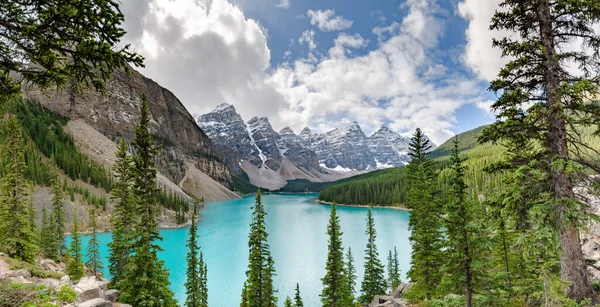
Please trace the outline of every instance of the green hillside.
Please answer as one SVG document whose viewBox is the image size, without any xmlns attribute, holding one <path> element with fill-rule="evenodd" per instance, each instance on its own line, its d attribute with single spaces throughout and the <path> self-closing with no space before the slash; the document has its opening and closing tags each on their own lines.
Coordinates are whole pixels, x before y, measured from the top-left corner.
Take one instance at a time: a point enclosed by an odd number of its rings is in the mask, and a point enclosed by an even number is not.
<svg viewBox="0 0 600 307">
<path fill-rule="evenodd" d="M 374 172 L 331 183 L 320 191 L 319 199 L 325 201 L 346 204 L 369 205 L 403 205 L 406 196 L 405 181 L 406 174 L 404 166 Z M 457 135 L 462 153 L 468 158 L 467 164 L 467 181 L 472 191 L 485 194 L 502 184 L 499 175 L 491 175 L 483 172 L 483 168 L 491 162 L 498 161 L 502 155 L 503 149 L 500 145 L 486 144 L 478 144 L 476 140 L 486 126 L 483 126 Z M 454 138 L 448 140 L 433 151 L 429 156 L 434 160 L 439 171 L 439 184 L 442 188 L 446 186 L 448 181 L 446 168 Z"/>
</svg>

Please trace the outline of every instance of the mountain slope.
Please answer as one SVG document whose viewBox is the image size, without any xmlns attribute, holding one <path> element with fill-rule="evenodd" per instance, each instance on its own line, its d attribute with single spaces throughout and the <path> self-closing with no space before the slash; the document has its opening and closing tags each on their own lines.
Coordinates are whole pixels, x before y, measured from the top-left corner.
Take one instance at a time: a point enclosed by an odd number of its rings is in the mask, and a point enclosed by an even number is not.
<svg viewBox="0 0 600 307">
<path fill-rule="evenodd" d="M 403 166 L 391 169 L 369 173 L 370 177 L 357 176 L 341 181 L 332 183 L 320 191 L 319 200 L 348 204 L 355 204 L 364 205 L 368 204 L 381 205 L 401 205 L 404 201 L 406 196 L 406 170 Z M 456 135 L 460 143 L 459 148 L 464 156 L 468 158 L 467 163 L 466 180 L 472 190 L 482 193 L 488 193 L 501 185 L 501 178 L 497 175 L 488 174 L 483 171 L 484 166 L 500 159 L 504 150 L 501 146 L 489 143 L 483 144 L 477 144 L 477 137 L 483 132 L 484 126 Z M 451 138 L 431 152 L 429 156 L 435 161 L 440 172 L 438 181 L 441 186 L 447 184 L 447 176 L 448 172 L 445 168 L 453 147 L 455 138 Z"/>
<path fill-rule="evenodd" d="M 139 107 L 142 95 L 147 97 L 150 111 L 150 130 L 156 143 L 161 146 L 156 161 L 158 170 L 170 181 L 177 186 L 187 176 L 191 165 L 206 174 L 220 184 L 231 187 L 232 181 L 230 171 L 220 158 L 212 142 L 196 124 L 193 118 L 177 98 L 168 90 L 134 70 L 129 75 L 122 71 L 116 71 L 106 85 L 106 95 L 91 91 L 84 91 L 81 95 L 69 90 L 52 91 L 45 95 L 34 88 L 24 87 L 24 97 L 40 101 L 41 104 L 73 121 L 80 120 L 111 140 L 117 141 L 122 137 L 129 141 L 133 138 L 137 121 L 139 117 Z M 98 140 L 84 135 L 74 135 L 74 137 L 92 143 Z M 185 191 L 199 197 L 208 196 L 196 191 Z"/>
</svg>

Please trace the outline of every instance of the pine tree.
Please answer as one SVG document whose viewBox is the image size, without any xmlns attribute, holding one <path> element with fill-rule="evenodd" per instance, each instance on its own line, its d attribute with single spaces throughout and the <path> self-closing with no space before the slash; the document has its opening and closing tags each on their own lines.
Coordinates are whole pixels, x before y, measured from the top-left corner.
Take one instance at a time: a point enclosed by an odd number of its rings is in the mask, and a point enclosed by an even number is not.
<svg viewBox="0 0 600 307">
<path fill-rule="evenodd" d="M 471 207 L 472 202 L 468 198 L 465 177 L 466 167 L 463 165 L 465 160 L 460 155 L 458 139 L 454 139 L 454 146 L 450 160 L 451 165 L 450 186 L 448 193 L 448 201 L 445 207 L 445 213 L 444 224 L 446 231 L 445 251 L 444 254 L 445 264 L 443 268 L 443 274 L 444 276 L 442 284 L 450 293 L 465 292 L 466 307 L 472 306 L 473 281 L 473 260 L 475 256 L 472 236 L 474 235 L 473 222 L 473 211 Z"/>
<path fill-rule="evenodd" d="M 284 302 L 284 307 L 294 307 L 293 304 L 292 299 L 288 296 L 287 296 Z"/>
<path fill-rule="evenodd" d="M 349 246 L 346 256 L 346 272 L 348 277 L 348 281 L 350 288 L 351 294 L 354 298 L 356 291 L 355 292 L 356 280 L 357 276 L 356 275 L 356 268 L 354 264 L 354 258 L 350 248 Z"/>
<path fill-rule="evenodd" d="M 252 219 L 248 244 L 249 250 L 249 265 L 246 274 L 247 278 L 246 285 L 246 293 L 248 306 L 253 307 L 274 307 L 277 303 L 277 299 L 275 295 L 276 290 L 273 287 L 273 276 L 275 273 L 274 262 L 270 254 L 269 246 L 267 242 L 268 234 L 266 230 L 265 221 L 266 213 L 261 201 L 260 189 L 256 196 L 256 203 L 253 208 Z"/>
<path fill-rule="evenodd" d="M 249 307 L 248 294 L 248 287 L 246 281 L 243 286 L 242 291 L 241 298 L 240 307 Z"/>
<path fill-rule="evenodd" d="M 0 180 L 0 248 L 6 252 L 9 256 L 29 262 L 33 262 L 38 248 L 36 235 L 31 229 L 29 214 L 31 201 L 30 197 L 31 185 L 25 178 L 26 167 L 24 154 L 25 146 L 22 135 L 22 130 L 19 124 L 15 118 L 11 117 L 6 124 L 6 145 L 2 151 L 2 157 L 6 163 L 6 174 Z"/>
<path fill-rule="evenodd" d="M 374 223 L 374 219 L 370 208 L 367 217 L 367 226 L 366 233 L 368 237 L 368 242 L 365 251 L 365 270 L 363 280 L 361 286 L 361 294 L 359 301 L 363 303 L 369 303 L 375 295 L 386 294 L 386 287 L 384 273 L 384 267 L 380 260 L 375 242 L 376 238 L 376 232 Z"/>
<path fill-rule="evenodd" d="M 111 196 L 114 206 L 111 218 L 112 228 L 112 241 L 108 244 L 109 250 L 109 271 L 112 277 L 111 285 L 117 285 L 124 275 L 127 261 L 132 252 L 131 247 L 133 238 L 132 231 L 135 224 L 135 215 L 134 196 L 132 190 L 133 173 L 132 170 L 132 157 L 128 155 L 128 148 L 125 140 L 121 138 L 116 155 L 117 159 L 112 169 L 113 169 L 116 181 L 111 192 Z"/>
<path fill-rule="evenodd" d="M 334 203 L 331 210 L 330 219 L 327 230 L 329 236 L 328 245 L 328 252 L 326 266 L 326 274 L 321 280 L 323 284 L 323 289 L 320 295 L 323 307 L 347 307 L 352 305 L 353 301 L 347 274 L 345 268 L 344 255 L 341 237 L 342 233 L 340 225 L 340 221 L 336 211 L 336 206 Z"/>
<path fill-rule="evenodd" d="M 133 255 L 129 257 L 124 275 L 121 280 L 117 282 L 116 287 L 121 291 L 120 298 L 123 302 L 140 307 L 146 307 L 163 306 L 168 307 L 177 305 L 173 292 L 169 289 L 169 273 L 163 261 L 159 260 L 157 253 L 163 249 L 155 242 L 162 240 L 158 230 L 155 214 L 157 189 L 156 184 L 156 171 L 154 163 L 154 156 L 157 151 L 148 128 L 150 117 L 146 97 L 141 98 L 140 118 L 133 143 L 136 153 L 133 174 L 134 182 L 133 189 L 136 213 L 138 217 L 135 227 L 134 241 L 132 245 Z"/>
<path fill-rule="evenodd" d="M 502 95 L 491 107 L 497 114 L 497 121 L 485 130 L 480 141 L 501 141 L 506 144 L 517 144 L 525 140 L 534 142 L 538 150 L 536 160 L 524 161 L 520 159 L 507 161 L 507 171 L 516 171 L 522 166 L 533 163 L 536 171 L 547 173 L 548 181 L 534 180 L 529 187 L 542 186 L 545 193 L 551 194 L 549 201 L 536 206 L 538 216 L 535 228 L 540 235 L 548 231 L 557 231 L 560 245 L 560 274 L 562 279 L 570 284 L 567 294 L 570 298 L 580 301 L 595 296 L 592 287 L 581 248 L 579 231 L 587 219 L 586 206 L 574 196 L 573 184 L 590 179 L 585 173 L 599 170 L 597 154 L 581 141 L 581 130 L 588 127 L 597 129 L 600 118 L 600 105 L 596 103 L 599 83 L 597 77 L 599 70 L 597 58 L 600 50 L 600 35 L 593 28 L 600 20 L 600 8 L 597 1 L 547 0 L 530 1 L 504 0 L 492 20 L 491 29 L 506 32 L 512 35 L 494 41 L 494 46 L 500 48 L 510 59 L 490 86 L 491 90 Z M 521 203 L 525 210 L 534 203 Z M 573 43 L 583 47 L 578 50 L 572 48 Z M 575 73 L 572 67 L 579 68 Z"/>
<path fill-rule="evenodd" d="M 55 175 L 51 189 L 51 192 L 53 196 L 51 203 L 52 209 L 52 214 L 54 223 L 53 225 L 55 240 L 57 244 L 56 246 L 57 250 L 56 252 L 59 256 L 63 256 L 65 254 L 64 237 L 65 221 L 63 192 L 61 187 L 59 181 L 58 175 Z"/>
<path fill-rule="evenodd" d="M 396 289 L 400 284 L 401 282 L 399 265 L 399 261 L 397 249 L 398 248 L 394 247 L 394 251 L 389 251 L 388 262 L 388 282 L 390 283 L 391 289 L 392 291 Z"/>
<path fill-rule="evenodd" d="M 295 290 L 294 303 L 295 307 L 304 307 L 300 292 L 299 284 L 297 282 Z"/>
<path fill-rule="evenodd" d="M 204 261 L 204 257 L 202 252 L 200 252 L 200 256 L 198 266 L 199 264 L 200 272 L 200 306 L 203 307 L 208 307 L 208 288 L 207 284 L 208 280 L 208 274 L 207 265 Z"/>
<path fill-rule="evenodd" d="M 94 209 L 90 209 L 89 216 L 90 222 L 89 226 L 91 229 L 92 233 L 88 243 L 87 252 L 86 256 L 88 260 L 86 263 L 96 277 L 100 277 L 100 270 L 104 269 L 104 265 L 101 260 L 100 250 L 100 243 L 97 237 L 97 232 L 96 213 Z"/>
<path fill-rule="evenodd" d="M 48 218 L 47 210 L 44 206 L 42 209 L 42 222 L 40 232 L 40 239 L 39 239 L 41 251 L 44 256 L 52 259 L 56 259 L 54 247 L 52 240 L 53 234 L 50 222 Z"/>
<path fill-rule="evenodd" d="M 70 260 L 67 264 L 67 272 L 72 280 L 78 280 L 82 278 L 85 274 L 84 267 L 81 250 L 81 238 L 79 233 L 78 216 L 77 211 L 75 206 L 73 212 L 73 223 L 71 231 L 71 239 L 70 250 L 71 254 Z"/>
<path fill-rule="evenodd" d="M 433 170 L 433 163 L 427 156 L 431 148 L 430 142 L 418 127 L 409 144 L 409 155 L 412 159 L 408 166 L 409 176 L 409 193 L 407 205 L 412 210 L 409 222 L 409 229 L 411 233 L 409 238 L 412 244 L 411 261 L 411 267 L 407 275 L 415 284 L 410 290 L 411 299 L 430 299 L 434 297 L 441 278 L 439 270 L 442 259 L 441 251 L 440 210 L 435 197 L 435 185 L 436 175 Z"/>
<path fill-rule="evenodd" d="M 199 247 L 197 243 L 196 233 L 197 231 L 196 221 L 197 209 L 196 203 L 194 203 L 192 222 L 189 232 L 189 239 L 187 245 L 188 249 L 187 260 L 187 280 L 185 284 L 187 298 L 186 299 L 185 306 L 190 307 L 197 307 L 204 306 L 203 304 L 207 299 L 203 295 L 203 287 L 205 283 L 204 280 L 206 276 L 205 267 L 202 256 L 199 257 Z"/>
</svg>

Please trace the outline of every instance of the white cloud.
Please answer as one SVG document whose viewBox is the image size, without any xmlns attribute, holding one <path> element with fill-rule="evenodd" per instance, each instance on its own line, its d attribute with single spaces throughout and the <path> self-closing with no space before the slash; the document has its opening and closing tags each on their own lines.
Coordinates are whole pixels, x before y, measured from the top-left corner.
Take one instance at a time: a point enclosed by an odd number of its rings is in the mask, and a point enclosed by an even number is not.
<svg viewBox="0 0 600 307">
<path fill-rule="evenodd" d="M 303 32 L 298 40 L 299 43 L 302 44 L 306 43 L 311 51 L 315 49 L 316 49 L 317 46 L 314 40 L 315 32 L 314 30 L 307 30 Z"/>
<path fill-rule="evenodd" d="M 206 113 L 222 102 L 233 103 L 246 120 L 254 116 L 268 116 L 276 130 L 288 125 L 297 132 L 306 126 L 322 131 L 355 121 L 359 122 L 368 135 L 384 123 L 400 132 L 411 133 L 416 127 L 420 127 L 438 144 L 452 135 L 451 130 L 455 122 L 454 113 L 461 105 L 481 101 L 478 83 L 455 74 L 436 60 L 436 50 L 443 31 L 443 23 L 434 16 L 435 0 L 408 0 L 406 6 L 408 14 L 403 20 L 373 30 L 379 37 L 373 50 L 365 50 L 369 41 L 357 34 L 340 33 L 335 39 L 331 48 L 317 57 L 311 52 L 304 58 L 291 60 L 288 54 L 284 63 L 277 67 L 270 67 L 271 54 L 267 44 L 267 32 L 257 21 L 247 18 L 239 8 L 226 0 L 158 0 L 140 1 L 133 0 L 124 2 L 123 9 L 127 19 L 127 40 L 146 56 L 146 67 L 142 72 L 173 92 L 192 113 Z M 316 26 L 325 30 L 348 28 L 352 23 L 333 13 L 315 12 L 309 16 Z M 314 30 L 309 30 L 302 42 L 314 49 Z"/>
<path fill-rule="evenodd" d="M 279 8 L 288 9 L 291 7 L 291 3 L 290 0 L 281 0 L 279 4 L 277 4 L 278 9 Z"/>
<path fill-rule="evenodd" d="M 140 71 L 170 90 L 181 100 L 191 113 L 204 113 L 210 111 L 217 105 L 224 102 L 235 104 L 240 113 L 246 118 L 256 115 L 256 110 L 260 109 L 264 116 L 275 116 L 279 107 L 285 104 L 282 96 L 265 82 L 270 64 L 270 51 L 267 45 L 266 32 L 257 21 L 245 17 L 240 8 L 225 0 L 160 0 L 136 1 L 124 1 L 123 11 L 127 20 L 141 12 L 145 13 L 126 25 L 128 33 L 126 39 L 136 47 L 137 51 L 146 56 L 146 67 Z"/>
<path fill-rule="evenodd" d="M 492 17 L 502 0 L 490 0 L 486 1 L 476 0 L 464 0 L 458 4 L 458 11 L 461 17 L 468 21 L 469 25 L 465 33 L 467 41 L 464 57 L 465 63 L 481 78 L 489 81 L 495 79 L 499 71 L 509 60 L 505 58 L 502 58 L 500 49 L 492 47 L 492 38 L 497 38 L 509 35 L 508 32 L 493 31 L 489 29 Z"/>
<path fill-rule="evenodd" d="M 321 10 L 316 11 L 310 10 L 307 11 L 307 15 L 311 20 L 311 25 L 315 25 L 322 31 L 328 32 L 329 31 L 338 31 L 347 29 L 351 27 L 354 21 L 348 20 L 341 16 L 335 16 L 335 11 L 331 9 L 323 11 Z"/>
<path fill-rule="evenodd" d="M 436 48 L 443 29 L 442 22 L 433 16 L 428 8 L 436 6 L 433 0 L 428 0 L 424 5 L 417 1 L 408 1 L 408 14 L 400 24 L 392 24 L 388 27 L 372 30 L 380 36 L 378 47 L 364 54 L 355 55 L 355 50 L 366 46 L 366 41 L 359 35 L 339 34 L 329 52 L 329 56 L 324 57 L 315 63 L 304 59 L 276 68 L 268 81 L 286 98 L 287 108 L 280 111 L 277 120 L 297 130 L 307 126 L 323 130 L 334 128 L 352 121 L 358 121 L 368 134 L 386 122 L 391 128 L 409 134 L 417 127 L 421 127 L 438 144 L 452 135 L 451 129 L 455 121 L 454 112 L 463 104 L 476 103 L 480 94 L 478 82 L 455 76 L 441 83 L 434 82 L 432 70 L 445 71 L 445 67 L 433 60 L 430 53 Z"/>
</svg>

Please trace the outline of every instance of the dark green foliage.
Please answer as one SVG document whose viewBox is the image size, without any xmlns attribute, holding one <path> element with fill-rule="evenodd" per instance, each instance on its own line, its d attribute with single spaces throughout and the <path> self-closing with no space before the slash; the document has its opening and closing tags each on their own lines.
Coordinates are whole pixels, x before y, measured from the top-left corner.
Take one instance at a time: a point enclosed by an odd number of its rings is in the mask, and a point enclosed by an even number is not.
<svg viewBox="0 0 600 307">
<path fill-rule="evenodd" d="M 387 267 L 388 273 L 388 278 L 387 280 L 390 287 L 391 291 L 395 290 L 401 283 L 400 275 L 399 262 L 398 253 L 396 247 L 395 246 L 392 254 L 391 249 L 388 254 L 388 263 Z"/>
<path fill-rule="evenodd" d="M 24 143 L 21 128 L 19 124 L 15 118 L 11 116 L 7 120 L 7 122 L 2 125 L 8 140 L 2 150 L 2 160 L 6 162 L 7 168 L 6 174 L 0 180 L 0 248 L 10 256 L 22 260 L 29 262 L 33 262 L 38 248 L 36 235 L 31 228 L 30 212 L 31 196 L 31 184 L 25 177 Z"/>
<path fill-rule="evenodd" d="M 277 303 L 277 299 L 275 295 L 276 290 L 273 287 L 273 275 L 275 274 L 274 263 L 269 250 L 268 238 L 268 234 L 266 230 L 265 219 L 266 213 L 262 204 L 259 190 L 256 195 L 256 203 L 253 209 L 248 245 L 249 249 L 249 264 L 246 273 L 247 278 L 244 291 L 246 292 L 247 302 L 249 307 L 274 307 Z"/>
<path fill-rule="evenodd" d="M 369 303 L 375 295 L 381 295 L 386 293 L 386 286 L 384 274 L 384 267 L 380 260 L 375 241 L 376 239 L 376 233 L 373 215 L 371 210 L 369 208 L 367 218 L 367 226 L 366 233 L 368 237 L 368 241 L 366 246 L 365 253 L 364 276 L 361 285 L 361 294 L 359 301 L 363 303 Z"/>
<path fill-rule="evenodd" d="M 311 192 L 318 192 L 331 185 L 331 182 L 313 182 L 309 180 L 305 179 L 296 179 L 292 180 L 288 180 L 285 186 L 278 190 L 277 192 L 288 192 L 292 193 Z"/>
<path fill-rule="evenodd" d="M 64 244 L 65 216 L 64 211 L 63 194 L 61 186 L 57 176 L 55 176 L 51 190 L 53 196 L 51 204 L 52 208 L 52 214 L 51 219 L 52 223 L 51 226 L 54 237 L 52 241 L 55 245 L 55 251 L 52 255 L 60 256 L 64 255 L 64 251 L 65 247 Z"/>
<path fill-rule="evenodd" d="M 239 193 L 245 194 L 252 193 L 258 190 L 260 189 L 249 182 L 249 178 L 247 174 L 245 173 L 239 175 L 235 174 L 232 173 L 232 182 L 230 188 L 231 190 L 241 192 Z"/>
<path fill-rule="evenodd" d="M 123 138 L 118 146 L 118 150 L 116 156 L 117 159 L 113 167 L 115 181 L 111 199 L 114 206 L 111 218 L 112 228 L 112 240 L 108 245 L 110 251 L 109 258 L 109 271 L 112 276 L 112 285 L 117 286 L 125 274 L 126 264 L 131 253 L 131 245 L 133 240 L 134 214 L 135 210 L 134 195 L 132 191 L 133 178 L 132 157 L 128 155 L 128 150 L 126 142 Z"/>
<path fill-rule="evenodd" d="M 410 187 L 407 205 L 412 210 L 409 223 L 411 234 L 409 238 L 412 244 L 411 259 L 411 267 L 407 275 L 416 284 L 410 289 L 411 299 L 430 299 L 436 296 L 436 292 L 441 276 L 439 270 L 442 261 L 441 246 L 441 223 L 440 218 L 441 208 L 436 197 L 436 187 L 435 182 L 436 174 L 433 167 L 433 161 L 427 158 L 431 145 L 420 129 L 417 129 L 410 141 L 409 154 L 413 158 L 407 168 L 409 172 L 408 182 Z"/>
<path fill-rule="evenodd" d="M 81 248 L 81 237 L 79 233 L 79 227 L 78 222 L 77 211 L 74 207 L 73 214 L 73 224 L 71 230 L 70 258 L 67 264 L 67 273 L 72 280 L 78 280 L 82 278 L 85 274 Z"/>
<path fill-rule="evenodd" d="M 482 246 L 481 241 L 488 236 L 483 233 L 476 220 L 483 218 L 483 212 L 477 212 L 475 207 L 480 204 L 468 198 L 468 187 L 465 182 L 465 175 L 466 167 L 464 163 L 465 159 L 459 153 L 459 141 L 455 139 L 450 162 L 450 185 L 448 193 L 448 199 L 443 210 L 445 214 L 443 224 L 446 230 L 444 256 L 443 277 L 441 286 L 444 293 L 465 293 L 466 306 L 472 306 L 475 278 L 479 276 L 477 271 L 479 259 L 484 256 L 487 246 Z"/>
<path fill-rule="evenodd" d="M 351 249 L 349 246 L 346 256 L 346 272 L 348 277 L 348 281 L 350 289 L 351 294 L 353 298 L 356 293 L 356 277 L 357 279 L 356 272 L 356 268 L 354 264 L 354 257 L 351 251 Z"/>
<path fill-rule="evenodd" d="M 119 3 L 113 0 L 103 1 L 98 0 L 69 2 L 58 0 L 45 0 L 29 6 L 19 1 L 5 1 L 2 6 L 2 23 L 0 34 L 4 38 L 0 42 L 0 53 L 4 55 L 0 67 L 0 96 L 19 93 L 22 77 L 32 84 L 43 89 L 69 87 L 74 90 L 80 90 L 84 87 L 93 87 L 98 90 L 104 91 L 104 81 L 110 77 L 114 69 L 128 69 L 127 61 L 141 67 L 143 61 L 142 57 L 130 51 L 129 46 L 120 44 L 120 40 L 126 33 L 121 27 L 125 16 L 119 11 Z M 14 78 L 15 73 L 21 77 Z"/>
<path fill-rule="evenodd" d="M 600 35 L 593 29 L 600 20 L 600 3 L 593 1 L 558 0 L 530 1 L 505 0 L 492 19 L 490 29 L 515 34 L 493 40 L 494 46 L 511 59 L 500 71 L 496 80 L 492 81 L 489 89 L 501 95 L 491 107 L 497 114 L 497 121 L 485 129 L 481 141 L 502 142 L 507 148 L 508 154 L 505 160 L 491 168 L 513 173 L 513 177 L 530 176 L 525 180 L 521 180 L 522 186 L 517 195 L 524 195 L 525 199 L 516 204 L 521 217 L 526 217 L 535 233 L 529 235 L 543 241 L 560 243 L 561 251 L 556 259 L 545 259 L 538 276 L 553 276 L 554 261 L 560 261 L 560 278 L 570 284 L 566 295 L 578 302 L 595 296 L 593 291 L 581 249 L 579 231 L 588 221 L 588 205 L 581 202 L 574 194 L 573 186 L 583 181 L 596 180 L 587 176 L 590 171 L 597 173 L 600 169 L 597 157 L 599 153 L 584 142 L 583 133 L 585 129 L 598 129 L 600 125 L 600 106 L 597 101 L 599 86 L 598 75 L 600 71 L 598 64 L 598 55 L 600 51 Z M 526 157 L 513 154 L 524 149 L 531 154 Z M 527 195 L 533 191 L 540 196 L 529 200 Z M 577 67 L 580 72 L 573 72 L 572 67 Z M 572 48 L 573 43 L 583 48 Z"/>
<path fill-rule="evenodd" d="M 288 296 L 287 296 L 284 302 L 284 307 L 294 307 L 292 301 L 292 299 Z"/>
<path fill-rule="evenodd" d="M 341 238 L 342 234 L 339 218 L 336 211 L 336 205 L 333 203 L 331 211 L 329 223 L 327 229 L 327 234 L 329 235 L 328 246 L 328 252 L 326 266 L 326 274 L 321 280 L 323 284 L 323 289 L 320 295 L 323 307 L 345 307 L 353 305 L 353 300 L 344 261 L 344 251 Z"/>
<path fill-rule="evenodd" d="M 189 250 L 187 256 L 187 279 L 185 283 L 186 291 L 186 297 L 185 306 L 190 307 L 208 307 L 207 278 L 207 270 L 206 265 L 203 260 L 203 256 L 201 252 L 199 253 L 200 248 L 198 245 L 196 236 L 197 228 L 196 224 L 197 206 L 197 200 L 194 204 L 192 222 L 189 233 L 189 239 L 187 245 Z"/>
<path fill-rule="evenodd" d="M 116 283 L 116 287 L 121 291 L 120 298 L 123 302 L 140 307 L 163 306 L 174 306 L 178 305 L 173 297 L 173 293 L 169 288 L 169 273 L 163 261 L 158 259 L 157 252 L 162 249 L 156 242 L 163 239 L 159 234 L 155 217 L 157 188 L 156 187 L 156 171 L 154 161 L 156 150 L 148 129 L 149 119 L 148 106 L 146 98 L 142 97 L 139 123 L 136 127 L 136 134 L 133 144 L 136 154 L 133 158 L 133 169 L 132 173 L 133 183 L 132 190 L 136 217 L 132 245 L 131 245 L 133 253 L 127 260 L 125 272 L 121 280 Z"/>
<path fill-rule="evenodd" d="M 40 232 L 40 248 L 42 253 L 45 257 L 53 259 L 53 260 L 57 260 L 56 250 L 55 245 L 56 247 L 56 242 L 54 242 L 55 238 L 55 234 L 52 227 L 51 220 L 48 216 L 47 210 L 44 206 L 42 209 L 42 220 Z"/>
<path fill-rule="evenodd" d="M 17 114 L 28 134 L 41 152 L 46 156 L 51 158 L 62 171 L 73 180 L 79 179 L 97 187 L 101 187 L 107 191 L 111 190 L 111 182 L 107 171 L 78 150 L 71 136 L 63 130 L 63 126 L 66 122 L 66 119 L 55 113 L 47 109 L 37 102 L 31 101 L 17 104 Z"/>
<path fill-rule="evenodd" d="M 98 277 L 101 275 L 100 271 L 105 267 L 101 260 L 100 250 L 100 244 L 97 235 L 96 212 L 93 208 L 89 212 L 89 217 L 90 221 L 89 226 L 92 232 L 88 243 L 87 252 L 86 256 L 88 260 L 86 264 L 90 269 L 94 275 Z"/>
<path fill-rule="evenodd" d="M 246 281 L 243 286 L 242 291 L 241 298 L 240 307 L 249 307 L 248 294 L 248 289 Z"/>
<path fill-rule="evenodd" d="M 297 282 L 295 290 L 294 303 L 294 307 L 304 307 L 300 292 L 299 284 Z"/>
</svg>

